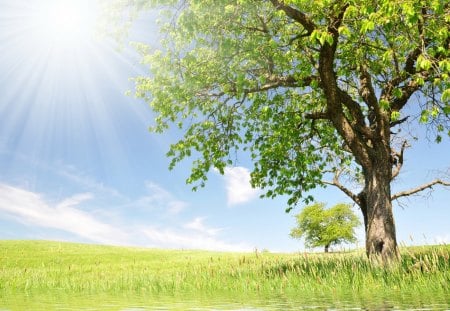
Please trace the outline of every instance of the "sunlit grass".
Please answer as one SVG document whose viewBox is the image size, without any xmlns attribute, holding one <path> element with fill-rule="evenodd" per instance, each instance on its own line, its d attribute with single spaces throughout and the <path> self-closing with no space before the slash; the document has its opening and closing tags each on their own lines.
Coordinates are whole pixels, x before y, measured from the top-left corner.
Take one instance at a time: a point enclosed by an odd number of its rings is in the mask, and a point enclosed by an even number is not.
<svg viewBox="0 0 450 311">
<path fill-rule="evenodd" d="M 240 292 L 255 293 L 260 292 L 332 294 L 351 293 L 358 295 L 397 291 L 408 293 L 427 292 L 444 296 L 450 294 L 450 246 L 402 248 L 402 261 L 400 265 L 387 269 L 371 265 L 361 252 L 336 254 L 319 254 L 223 253 L 199 251 L 181 251 L 140 249 L 39 241 L 0 241 L 0 291 L 7 292 L 40 291 L 56 290 L 66 292 L 116 292 L 132 291 L 138 293 L 161 293 L 168 294 L 180 292 Z"/>
</svg>

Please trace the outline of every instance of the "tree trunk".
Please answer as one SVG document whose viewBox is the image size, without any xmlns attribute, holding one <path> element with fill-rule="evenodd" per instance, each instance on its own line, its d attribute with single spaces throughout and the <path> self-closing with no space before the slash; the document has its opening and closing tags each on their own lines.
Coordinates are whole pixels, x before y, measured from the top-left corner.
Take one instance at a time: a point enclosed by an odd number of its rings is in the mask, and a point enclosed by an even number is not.
<svg viewBox="0 0 450 311">
<path fill-rule="evenodd" d="M 390 187 L 391 177 L 391 166 L 390 161 L 376 161 L 372 168 L 364 171 L 365 179 L 365 188 L 360 196 L 361 200 L 360 208 L 363 212 L 366 237 L 366 252 L 368 257 L 372 259 L 375 258 L 381 259 L 385 264 L 399 259 L 399 253 L 396 238 L 395 226 L 392 209 L 392 204 Z"/>
<path fill-rule="evenodd" d="M 329 251 L 329 246 L 331 245 L 328 244 L 326 245 L 325 246 L 325 250 L 324 248 L 325 253 L 328 253 Z"/>
</svg>

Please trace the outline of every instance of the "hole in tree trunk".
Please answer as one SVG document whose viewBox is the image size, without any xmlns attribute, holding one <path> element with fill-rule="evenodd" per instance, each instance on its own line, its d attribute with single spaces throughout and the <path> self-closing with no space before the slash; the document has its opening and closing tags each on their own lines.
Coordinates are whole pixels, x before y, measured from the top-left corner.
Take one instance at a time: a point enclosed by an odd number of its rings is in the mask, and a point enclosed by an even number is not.
<svg viewBox="0 0 450 311">
<path fill-rule="evenodd" d="M 381 254 L 383 249 L 384 243 L 384 242 L 385 241 L 382 240 L 378 241 L 375 245 L 375 251 L 377 254 Z"/>
</svg>

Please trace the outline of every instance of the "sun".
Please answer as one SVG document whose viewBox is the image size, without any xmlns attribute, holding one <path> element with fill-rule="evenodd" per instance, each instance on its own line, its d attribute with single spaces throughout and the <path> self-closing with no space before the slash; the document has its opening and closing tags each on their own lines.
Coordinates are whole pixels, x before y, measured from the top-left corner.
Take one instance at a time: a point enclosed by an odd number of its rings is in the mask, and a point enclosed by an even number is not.
<svg viewBox="0 0 450 311">
<path fill-rule="evenodd" d="M 128 76 L 134 73 L 135 61 L 126 54 L 119 53 L 114 40 L 102 31 L 102 19 L 109 4 L 103 2 L 111 0 L 0 0 L 0 87 L 1 91 L 0 110 L 1 121 L 0 150 L 9 159 L 8 172 L 17 172 L 18 180 L 34 180 L 43 187 L 49 183 L 47 176 L 33 175 L 45 166 L 49 168 L 62 162 L 86 168 L 103 174 L 104 168 L 97 165 L 112 154 L 114 161 L 123 161 L 123 165 L 128 165 L 127 160 L 121 151 L 125 149 L 122 143 L 122 122 L 116 121 L 124 114 L 125 108 L 121 96 L 129 86 Z M 24 167 L 19 166 L 15 163 L 22 163 L 22 156 L 29 156 Z"/>
<path fill-rule="evenodd" d="M 96 13 L 95 1 L 83 0 L 38 0 L 30 11 L 30 15 L 27 21 L 30 31 L 30 35 L 36 46 L 41 48 L 62 50 L 67 49 L 75 49 L 89 44 L 95 35 Z"/>
<path fill-rule="evenodd" d="M 27 68 L 30 72 L 29 77 L 38 75 L 41 82 L 45 78 L 54 81 L 54 89 L 60 89 L 63 82 L 72 83 L 87 79 L 86 72 L 97 65 L 104 50 L 105 42 L 99 34 L 99 21 L 101 17 L 98 0 L 8 0 L 15 4 L 9 8 L 9 34 L 5 43 L 11 51 L 15 51 L 17 59 L 22 58 L 24 62 L 31 64 Z"/>
</svg>

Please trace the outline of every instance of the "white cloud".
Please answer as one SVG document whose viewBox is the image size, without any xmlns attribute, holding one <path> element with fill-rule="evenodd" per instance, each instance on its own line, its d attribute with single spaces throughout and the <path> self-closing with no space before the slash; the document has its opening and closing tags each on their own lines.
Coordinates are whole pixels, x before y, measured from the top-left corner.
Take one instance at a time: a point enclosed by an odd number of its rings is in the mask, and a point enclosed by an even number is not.
<svg viewBox="0 0 450 311">
<path fill-rule="evenodd" d="M 169 192 L 160 186 L 152 182 L 147 182 L 146 186 L 148 194 L 140 198 L 135 202 L 133 204 L 142 208 L 161 209 L 172 215 L 178 214 L 184 210 L 188 205 L 186 202 L 177 199 Z"/>
<path fill-rule="evenodd" d="M 149 246 L 156 247 L 161 247 L 162 244 L 165 248 L 184 249 L 197 249 L 217 251 L 228 251 L 247 252 L 252 250 L 252 248 L 242 243 L 240 244 L 231 244 L 220 240 L 208 234 L 193 233 L 185 232 L 168 228 L 163 229 L 152 227 L 142 230 L 151 243 Z"/>
<path fill-rule="evenodd" d="M 57 209 L 63 209 L 73 207 L 78 205 L 85 201 L 87 201 L 93 198 L 93 195 L 90 193 L 85 193 L 81 194 L 75 195 L 66 199 L 65 199 L 56 206 Z"/>
<path fill-rule="evenodd" d="M 110 188 L 99 182 L 94 179 L 88 175 L 83 173 L 78 169 L 74 167 L 70 166 L 66 166 L 61 168 L 56 171 L 57 174 L 91 191 L 95 191 L 97 193 L 101 193 L 106 195 L 115 197 L 124 199 L 124 196 L 119 193 L 116 189 Z"/>
<path fill-rule="evenodd" d="M 153 182 L 146 182 L 147 193 L 143 196 L 135 200 L 131 200 L 115 189 L 107 186 L 99 182 L 90 176 L 71 166 L 67 166 L 67 165 L 57 171 L 58 175 L 62 176 L 90 191 L 95 192 L 98 196 L 113 197 L 121 200 L 131 202 L 125 205 L 130 206 L 151 209 L 158 209 L 165 210 L 168 214 L 172 215 L 179 214 L 189 205 L 185 202 L 177 199 L 169 192 Z"/>
<path fill-rule="evenodd" d="M 81 210 L 76 208 L 81 203 L 92 198 L 92 194 L 80 194 L 65 199 L 59 203 L 52 205 L 44 200 L 41 195 L 22 189 L 3 184 L 0 184 L 0 211 L 22 223 L 35 226 L 62 230 L 90 240 L 96 242 L 108 244 L 126 244 L 128 240 L 128 234 L 121 230 L 113 226 L 100 221 L 87 212 Z"/>
<path fill-rule="evenodd" d="M 251 251 L 252 247 L 242 243 L 234 244 L 223 241 L 216 236 L 223 229 L 206 226 L 204 217 L 197 217 L 186 223 L 179 225 L 176 229 L 162 225 L 144 225 L 145 219 L 140 223 L 134 223 L 132 227 L 126 223 L 126 217 L 122 218 L 118 225 L 113 225 L 101 220 L 98 216 L 85 202 L 94 199 L 94 195 L 90 193 L 83 193 L 72 196 L 55 203 L 50 203 L 40 194 L 5 184 L 0 184 L 0 218 L 5 217 L 30 226 L 59 230 L 71 233 L 79 237 L 98 243 L 116 245 L 132 245 L 149 246 L 161 248 L 198 249 L 225 251 Z M 167 206 L 185 205 L 181 201 L 177 201 L 170 193 L 155 184 L 149 183 L 152 195 L 148 197 L 149 202 L 160 203 L 169 198 L 173 202 Z M 126 211 L 121 211 L 123 217 Z"/>
<path fill-rule="evenodd" d="M 188 223 L 183 226 L 184 228 L 192 230 L 198 232 L 202 234 L 205 234 L 209 236 L 213 236 L 218 235 L 216 234 L 224 229 L 218 228 L 211 228 L 207 227 L 204 223 L 205 218 L 203 217 L 197 217 L 192 221 Z"/>
<path fill-rule="evenodd" d="M 258 197 L 260 190 L 253 188 L 250 183 L 250 172 L 247 168 L 241 167 L 226 167 L 224 175 L 225 180 L 227 195 L 227 200 L 229 205 L 234 205 L 244 203 L 252 200 Z"/>
</svg>

